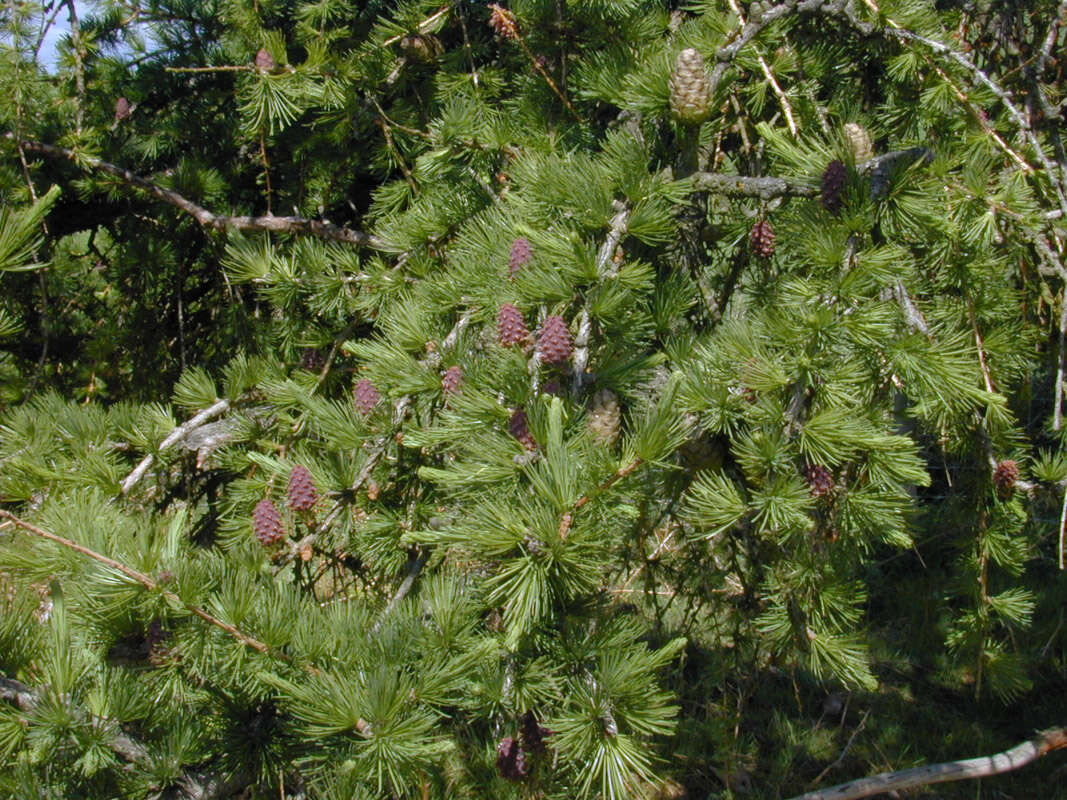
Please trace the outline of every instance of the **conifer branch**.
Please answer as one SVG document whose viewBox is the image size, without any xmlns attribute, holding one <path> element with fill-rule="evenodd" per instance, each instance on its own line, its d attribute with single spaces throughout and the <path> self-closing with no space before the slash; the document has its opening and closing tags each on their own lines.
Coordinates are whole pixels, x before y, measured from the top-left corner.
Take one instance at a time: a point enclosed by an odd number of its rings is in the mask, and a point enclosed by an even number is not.
<svg viewBox="0 0 1067 800">
<path fill-rule="evenodd" d="M 1003 151 L 1016 162 L 1023 171 L 1029 173 L 1034 172 L 1034 168 L 1018 153 L 1009 146 L 1000 135 L 981 114 L 964 91 L 956 85 L 949 74 L 939 65 L 927 56 L 926 61 L 953 91 L 957 98 L 969 111 L 982 129 L 997 145 Z"/>
<path fill-rule="evenodd" d="M 717 62 L 709 77 L 710 93 L 713 97 L 720 82 L 733 61 L 744 47 L 770 23 L 798 11 L 808 11 L 816 9 L 822 4 L 823 0 L 787 0 L 765 10 L 761 14 L 750 16 L 749 21 L 741 27 L 737 34 L 737 38 L 729 44 L 721 47 L 716 51 L 714 56 Z"/>
<path fill-rule="evenodd" d="M 791 133 L 795 137 L 798 132 L 791 105 L 787 96 L 783 91 L 770 67 L 762 54 L 757 50 L 757 58 L 763 72 L 778 99 L 781 106 Z M 743 28 L 746 23 L 743 13 L 736 0 L 729 0 L 729 5 Z"/>
<path fill-rule="evenodd" d="M 1061 310 L 1059 320 L 1057 367 L 1054 392 L 1054 403 L 1053 430 L 1058 431 L 1062 427 L 1063 415 L 1064 378 L 1067 367 L 1067 283 L 1060 291 Z"/>
<path fill-rule="evenodd" d="M 160 453 L 179 442 L 191 432 L 227 410 L 230 404 L 228 400 L 224 399 L 218 401 L 208 408 L 203 410 L 181 425 L 177 426 L 160 444 L 155 452 Z M 156 453 L 149 453 L 142 460 L 124 480 L 121 485 L 121 492 L 124 496 L 131 490 L 153 464 Z"/>
<path fill-rule="evenodd" d="M 1058 555 L 1058 567 L 1062 572 L 1065 568 L 1065 559 L 1067 559 L 1067 527 L 1067 486 L 1064 489 L 1064 498 L 1062 503 L 1059 528 Z"/>
<path fill-rule="evenodd" d="M 174 780 L 171 790 L 157 795 L 175 800 L 221 800 L 246 786 L 252 778 L 248 773 L 240 771 L 227 777 L 202 771 L 186 770 Z M 112 728 L 115 732 L 108 740 L 108 747 L 127 763 L 154 767 L 152 755 L 147 747 L 121 731 L 120 723 L 110 719 L 90 715 L 88 719 L 95 728 Z M 42 693 L 14 679 L 0 676 L 0 698 L 12 703 L 22 711 L 28 713 L 32 712 L 40 702 Z"/>
<path fill-rule="evenodd" d="M 75 106 L 75 132 L 80 138 L 83 128 L 85 95 L 86 91 L 84 62 L 86 54 L 81 34 L 80 25 L 74 0 L 67 0 L 66 4 L 69 12 L 70 34 L 74 64 L 75 86 L 76 91 Z"/>
<path fill-rule="evenodd" d="M 489 7 L 499 21 L 504 38 L 516 41 L 527 56 L 536 72 L 543 78 L 548 86 L 561 100 L 577 122 L 582 124 L 583 120 L 569 100 L 530 49 L 520 31 L 514 16 L 511 12 L 495 3 L 491 3 Z"/>
<path fill-rule="evenodd" d="M 1058 38 L 1059 28 L 1062 23 L 1067 20 L 1067 0 L 1061 0 L 1055 16 L 1050 23 L 1048 30 L 1039 53 L 1038 61 L 1036 62 L 1034 72 L 1038 76 L 1043 72 L 1045 67 L 1051 56 L 1052 50 Z"/>
<path fill-rule="evenodd" d="M 420 22 L 416 27 L 417 31 L 422 34 L 430 32 L 433 28 L 434 24 L 450 11 L 453 5 L 450 1 L 441 6 L 438 10 Z M 397 34 L 382 42 L 382 46 L 388 46 L 398 41 L 403 38 L 405 34 Z"/>
<path fill-rule="evenodd" d="M 820 5 L 816 3 L 815 8 L 823 13 L 840 18 L 864 35 L 877 34 L 887 38 L 893 38 L 903 43 L 919 44 L 961 66 L 1000 100 L 1017 128 L 1033 149 L 1035 158 L 1039 161 L 1055 194 L 1059 207 L 1067 214 L 1067 196 L 1060 178 L 1029 123 L 1015 104 L 1011 95 L 967 56 L 941 42 L 921 35 L 909 30 L 890 17 L 885 17 L 888 27 L 883 28 L 860 20 L 846 4 L 838 2 L 828 2 Z M 864 0 L 875 14 L 881 14 L 881 10 L 874 0 Z"/>
<path fill-rule="evenodd" d="M 150 591 L 159 591 L 165 598 L 227 633 L 242 644 L 266 655 L 275 655 L 287 660 L 284 656 L 273 652 L 269 646 L 242 632 L 234 626 L 193 605 L 186 602 L 173 592 L 162 588 L 157 580 L 118 561 L 68 539 L 57 535 L 25 521 L 4 509 L 0 509 L 0 517 L 5 518 L 19 528 L 30 534 L 55 543 L 86 556 L 122 574 Z"/>
<path fill-rule="evenodd" d="M 125 183 L 147 192 L 158 199 L 177 208 L 192 217 L 203 227 L 221 231 L 231 229 L 246 232 L 271 232 L 313 236 L 322 239 L 378 249 L 385 249 L 385 243 L 377 236 L 338 226 L 328 221 L 294 216 L 234 216 L 217 214 L 191 201 L 173 190 L 167 189 L 127 169 L 98 158 L 57 146 L 38 142 L 24 141 L 19 143 L 25 150 L 56 158 L 66 159 L 113 176 Z M 6 132 L 4 138 L 16 140 L 12 132 Z"/>
<path fill-rule="evenodd" d="M 364 464 L 346 494 L 351 497 L 367 482 L 371 474 L 385 453 L 389 442 L 398 432 L 411 401 L 409 396 L 404 396 L 395 404 L 395 430 L 383 435 L 368 455 Z M 290 547 L 290 555 L 295 558 L 303 551 L 313 545 L 314 541 L 332 525 L 348 501 L 347 497 L 341 496 L 319 524 L 308 534 Z"/>
<path fill-rule="evenodd" d="M 878 794 L 931 784 L 986 777 L 1006 773 L 1020 768 L 1055 750 L 1067 748 L 1067 728 L 1057 728 L 1044 731 L 1032 739 L 1008 750 L 991 755 L 964 760 L 947 762 L 880 774 L 797 796 L 791 800 L 856 800 Z"/>
<path fill-rule="evenodd" d="M 249 64 L 242 65 L 227 65 L 196 67 L 165 67 L 165 72 L 180 73 L 204 73 L 227 72 L 235 72 L 239 71 L 256 72 L 255 67 Z"/>
<path fill-rule="evenodd" d="M 897 282 L 892 291 L 903 313 L 908 326 L 912 331 L 921 333 L 926 336 L 930 336 L 930 330 L 923 316 L 908 293 L 902 282 Z"/>
<path fill-rule="evenodd" d="M 628 476 L 644 462 L 639 456 L 628 464 L 620 468 L 606 480 L 599 485 L 592 491 L 579 498 L 569 510 L 562 515 L 558 533 L 561 540 L 565 539 L 573 520 L 573 514 L 588 504 L 590 500 L 608 489 L 620 480 Z"/>
</svg>

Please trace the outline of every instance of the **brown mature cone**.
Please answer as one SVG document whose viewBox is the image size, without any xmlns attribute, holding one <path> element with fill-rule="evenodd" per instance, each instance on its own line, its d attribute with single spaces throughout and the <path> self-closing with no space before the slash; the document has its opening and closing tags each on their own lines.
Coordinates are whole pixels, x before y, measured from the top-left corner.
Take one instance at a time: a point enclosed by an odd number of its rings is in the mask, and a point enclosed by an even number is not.
<svg viewBox="0 0 1067 800">
<path fill-rule="evenodd" d="M 515 344 L 522 344 L 529 336 L 529 332 L 522 315 L 518 308 L 512 304 L 507 303 L 500 306 L 497 317 L 499 344 L 505 347 Z"/>
<path fill-rule="evenodd" d="M 811 495 L 814 497 L 822 497 L 827 495 L 833 490 L 835 483 L 832 473 L 825 467 L 821 465 L 809 464 L 804 469 L 804 477 L 810 488 Z"/>
<path fill-rule="evenodd" d="M 555 364 L 563 363 L 571 356 L 573 348 L 571 336 L 566 324 L 561 316 L 551 315 L 546 317 L 539 333 L 539 347 L 542 358 L 546 363 Z"/>
<path fill-rule="evenodd" d="M 362 379 L 355 384 L 353 391 L 353 397 L 356 408 L 364 415 L 369 415 L 374 408 L 380 401 L 381 397 L 373 383 L 368 379 Z"/>
<path fill-rule="evenodd" d="M 268 72 L 274 69 L 275 65 L 275 61 L 271 53 L 266 48 L 261 48 L 257 53 L 255 57 L 255 65 L 256 69 L 262 72 Z"/>
<path fill-rule="evenodd" d="M 284 539 L 285 534 L 281 518 L 273 503 L 269 499 L 264 499 L 257 504 L 252 514 L 253 530 L 260 543 L 264 546 L 271 546 Z"/>
<path fill-rule="evenodd" d="M 1011 494 L 1020 475 L 1020 471 L 1017 462 L 1013 460 L 1005 460 L 997 463 L 993 476 L 993 481 L 999 496 L 1006 498 Z"/>
<path fill-rule="evenodd" d="M 688 48 L 680 52 L 669 80 L 670 98 L 670 106 L 673 116 L 684 123 L 697 124 L 704 121 L 709 116 L 711 108 L 711 88 L 703 57 L 698 51 L 692 48 Z"/>
<path fill-rule="evenodd" d="M 455 365 L 446 370 L 442 378 L 442 391 L 446 394 L 454 394 L 459 393 L 463 378 L 462 367 Z"/>
<path fill-rule="evenodd" d="M 825 209 L 834 213 L 840 210 L 843 204 L 842 194 L 847 176 L 846 166 L 839 160 L 833 160 L 827 166 L 824 171 L 821 182 L 821 202 Z"/>
<path fill-rule="evenodd" d="M 513 412 L 509 421 L 509 431 L 513 437 L 519 441 L 526 449 L 532 451 L 537 449 L 537 443 L 530 432 L 528 426 L 527 416 L 524 410 L 518 409 Z"/>
<path fill-rule="evenodd" d="M 287 489 L 289 507 L 296 511 L 309 511 L 314 508 L 318 498 L 311 473 L 304 465 L 295 465 L 291 471 Z"/>
<path fill-rule="evenodd" d="M 518 237 L 513 241 L 510 252 L 508 265 L 509 277 L 513 278 L 530 260 L 532 256 L 532 248 L 530 242 L 524 237 Z"/>
<path fill-rule="evenodd" d="M 116 99 L 114 109 L 114 121 L 117 123 L 129 118 L 132 112 L 131 105 L 126 97 L 122 96 Z"/>
<path fill-rule="evenodd" d="M 514 15 L 512 12 L 496 3 L 493 3 L 488 6 L 490 10 L 489 24 L 498 35 L 506 39 L 519 39 L 519 34 L 517 23 Z"/>
<path fill-rule="evenodd" d="M 750 233 L 750 245 L 753 254 L 760 258 L 766 259 L 772 257 L 775 251 L 775 234 L 770 222 L 766 220 L 761 220 L 754 225 Z"/>
<path fill-rule="evenodd" d="M 859 164 L 870 160 L 873 156 L 873 145 L 869 132 L 861 126 L 855 123 L 845 123 L 844 128 L 844 135 L 850 146 L 855 164 Z"/>
<path fill-rule="evenodd" d="M 621 412 L 617 396 L 609 389 L 602 389 L 593 396 L 587 421 L 587 428 L 597 440 L 610 447 L 614 445 L 619 436 L 621 420 Z"/>
</svg>

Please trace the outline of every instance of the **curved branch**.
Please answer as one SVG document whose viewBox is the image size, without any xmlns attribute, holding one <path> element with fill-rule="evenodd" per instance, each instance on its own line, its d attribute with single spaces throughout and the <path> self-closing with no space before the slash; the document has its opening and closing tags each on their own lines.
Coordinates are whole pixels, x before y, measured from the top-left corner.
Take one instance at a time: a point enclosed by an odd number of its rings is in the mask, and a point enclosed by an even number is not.
<svg viewBox="0 0 1067 800">
<path fill-rule="evenodd" d="M 271 232 L 308 235 L 323 239 L 378 249 L 384 248 L 384 242 L 378 237 L 363 232 L 341 227 L 327 221 L 294 216 L 234 216 L 217 214 L 191 201 L 173 190 L 167 189 L 123 167 L 58 146 L 32 141 L 17 142 L 22 149 L 55 158 L 67 159 L 86 166 L 93 170 L 111 175 L 128 184 L 147 192 L 162 201 L 175 207 L 194 218 L 201 226 L 217 230 L 233 229 L 245 232 Z M 4 138 L 17 141 L 12 132 L 6 132 Z"/>
<path fill-rule="evenodd" d="M 873 795 L 930 784 L 985 777 L 1000 774 L 1018 769 L 1055 750 L 1067 748 L 1067 728 L 1059 728 L 1044 731 L 1034 738 L 1015 747 L 1000 753 L 964 760 L 947 762 L 880 774 L 797 796 L 790 800 L 855 800 Z"/>
</svg>

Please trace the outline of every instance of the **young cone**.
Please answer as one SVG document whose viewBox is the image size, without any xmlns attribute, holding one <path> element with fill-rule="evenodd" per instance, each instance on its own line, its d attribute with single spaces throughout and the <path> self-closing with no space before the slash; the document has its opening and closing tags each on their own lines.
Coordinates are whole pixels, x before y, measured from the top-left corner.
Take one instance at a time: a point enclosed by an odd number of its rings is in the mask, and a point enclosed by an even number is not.
<svg viewBox="0 0 1067 800">
<path fill-rule="evenodd" d="M 546 317 L 539 333 L 539 346 L 542 358 L 546 363 L 559 364 L 570 358 L 573 348 L 571 336 L 565 322 L 562 317 L 553 315 Z"/>
<path fill-rule="evenodd" d="M 265 547 L 273 545 L 285 538 L 284 529 L 281 518 L 274 504 L 269 499 L 264 499 L 257 504 L 252 514 L 253 530 L 260 543 Z"/>
<path fill-rule="evenodd" d="M 692 48 L 688 48 L 680 52 L 669 80 L 671 112 L 676 119 L 688 124 L 697 124 L 707 119 L 711 108 L 711 89 L 704 59 L 698 51 Z"/>
<path fill-rule="evenodd" d="M 847 177 L 846 167 L 841 160 L 833 160 L 828 164 L 823 173 L 821 183 L 821 202 L 825 209 L 833 213 L 839 211 L 843 204 L 842 193 Z"/>
<path fill-rule="evenodd" d="M 621 413 L 617 396 L 610 389 L 602 389 L 593 396 L 587 421 L 587 427 L 596 439 L 609 447 L 613 446 L 619 437 L 621 418 Z"/>
<path fill-rule="evenodd" d="M 454 365 L 446 370 L 442 378 L 442 391 L 446 394 L 455 394 L 460 392 L 460 388 L 463 380 L 463 373 L 460 366 Z"/>
<path fill-rule="evenodd" d="M 510 252 L 508 265 L 509 277 L 514 278 L 517 272 L 528 263 L 532 256 L 532 248 L 529 241 L 524 237 L 518 237 L 513 241 Z"/>
<path fill-rule="evenodd" d="M 313 509 L 318 499 L 312 476 L 309 470 L 302 465 L 295 465 L 291 471 L 287 490 L 289 507 L 296 511 L 309 511 Z"/>
<path fill-rule="evenodd" d="M 1000 497 L 1005 498 L 1010 496 L 1020 475 L 1020 471 L 1017 462 L 1013 460 L 1005 460 L 998 463 L 994 471 L 993 478 L 993 482 Z"/>
<path fill-rule="evenodd" d="M 497 315 L 498 336 L 500 345 L 504 347 L 523 343 L 529 338 L 529 332 L 522 315 L 518 308 L 512 304 L 502 304 Z"/>
<path fill-rule="evenodd" d="M 775 251 L 775 233 L 769 221 L 761 220 L 754 225 L 750 233 L 750 245 L 753 254 L 760 258 L 766 259 L 772 257 Z"/>
<path fill-rule="evenodd" d="M 353 397 L 355 406 L 364 416 L 369 415 L 374 408 L 380 401 L 380 395 L 373 383 L 368 379 L 362 379 L 355 384 L 353 391 Z"/>
<path fill-rule="evenodd" d="M 258 51 L 255 58 L 255 65 L 256 69 L 262 72 L 268 72 L 274 69 L 275 65 L 275 60 L 269 51 L 264 48 Z"/>
<path fill-rule="evenodd" d="M 530 432 L 528 427 L 527 416 L 524 410 L 518 409 L 513 412 L 509 421 L 509 431 L 513 437 L 519 441 L 526 449 L 532 451 L 537 449 L 537 443 Z"/>
</svg>

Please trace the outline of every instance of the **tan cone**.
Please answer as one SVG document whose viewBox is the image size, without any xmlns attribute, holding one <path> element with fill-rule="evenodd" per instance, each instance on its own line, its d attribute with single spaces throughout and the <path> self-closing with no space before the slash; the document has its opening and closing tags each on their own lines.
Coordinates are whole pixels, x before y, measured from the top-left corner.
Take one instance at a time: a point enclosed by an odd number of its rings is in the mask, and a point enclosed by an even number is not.
<svg viewBox="0 0 1067 800">
<path fill-rule="evenodd" d="M 669 81 L 671 112 L 676 119 L 689 124 L 698 124 L 707 118 L 711 109 L 711 88 L 704 60 L 697 50 L 689 48 L 679 53 Z"/>
</svg>

